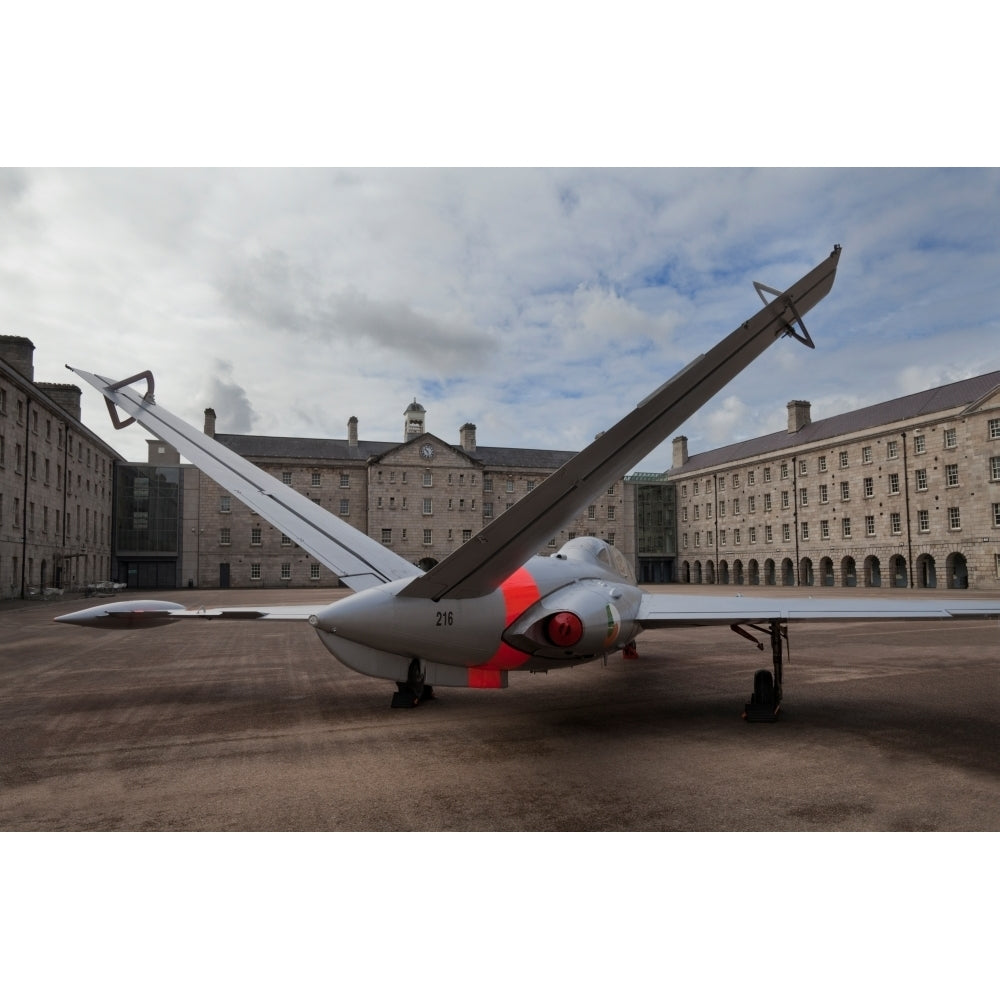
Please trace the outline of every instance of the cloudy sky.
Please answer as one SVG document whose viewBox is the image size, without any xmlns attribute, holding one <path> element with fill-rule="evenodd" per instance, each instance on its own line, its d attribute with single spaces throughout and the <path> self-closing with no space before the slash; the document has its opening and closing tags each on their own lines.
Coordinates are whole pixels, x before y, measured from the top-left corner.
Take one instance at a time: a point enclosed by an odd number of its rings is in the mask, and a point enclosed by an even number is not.
<svg viewBox="0 0 1000 1000">
<path fill-rule="evenodd" d="M 65 363 L 119 378 L 152 367 L 159 401 L 200 427 L 204 407 L 214 406 L 222 432 L 344 437 L 349 416 L 358 416 L 362 438 L 399 440 L 405 407 L 414 397 L 426 407 L 428 430 L 454 443 L 464 421 L 477 424 L 479 444 L 579 449 L 673 373 L 760 308 L 752 280 L 784 288 L 842 243 L 843 255 L 834 291 L 807 319 L 815 352 L 786 339 L 768 351 L 683 428 L 693 452 L 781 428 L 789 398 L 811 399 L 814 419 L 1000 367 L 1000 171 L 977 169 L 79 169 L 0 170 L 0 332 L 33 340 L 37 380 L 71 382 Z M 84 420 L 130 459 L 145 456 L 143 432 L 113 432 L 97 393 L 84 387 Z M 669 441 L 639 467 L 653 471 L 669 466 Z"/>
<path fill-rule="evenodd" d="M 7 95 L 0 177 L 0 332 L 32 339 L 38 380 L 69 382 L 65 363 L 118 378 L 152 368 L 159 401 L 199 426 L 211 405 L 224 432 L 342 437 L 353 414 L 365 439 L 399 440 L 405 406 L 415 397 L 426 407 L 428 430 L 453 443 L 470 420 L 481 444 L 577 449 L 761 306 L 751 282 L 784 288 L 842 243 L 843 255 L 834 291 L 807 319 L 817 350 L 782 340 L 682 428 L 693 452 L 784 427 L 788 399 L 811 399 L 814 419 L 999 367 L 1000 173 L 992 169 L 935 169 L 897 165 L 995 163 L 982 108 L 993 94 L 991 33 L 969 30 L 971 3 L 955 0 L 949 19 L 909 17 L 851 0 L 809 15 L 785 0 L 675 10 L 622 0 L 611 18 L 603 5 L 514 1 L 476 13 L 448 0 L 349 8 L 287 0 L 278 19 L 269 7 L 179 0 L 169 15 L 111 0 L 87 5 L 41 2 L 11 10 L 0 83 Z M 86 387 L 83 418 L 128 458 L 145 457 L 143 431 L 114 432 L 96 392 Z M 639 466 L 655 472 L 670 464 L 668 441 Z"/>
</svg>

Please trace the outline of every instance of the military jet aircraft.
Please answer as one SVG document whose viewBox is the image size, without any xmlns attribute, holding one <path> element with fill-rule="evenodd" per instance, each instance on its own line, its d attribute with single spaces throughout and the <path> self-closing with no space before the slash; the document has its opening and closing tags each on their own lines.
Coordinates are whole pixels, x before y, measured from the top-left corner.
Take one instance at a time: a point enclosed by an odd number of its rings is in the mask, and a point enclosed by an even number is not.
<svg viewBox="0 0 1000 1000">
<path fill-rule="evenodd" d="M 643 629 L 724 623 L 764 648 L 746 629 L 770 636 L 773 670 L 757 670 L 745 717 L 770 721 L 776 717 L 782 698 L 782 641 L 789 621 L 1000 616 L 1000 602 L 784 598 L 649 594 L 640 589 L 626 560 L 612 545 L 593 537 L 576 537 L 548 557 L 535 555 L 557 531 L 653 449 L 777 339 L 788 335 L 813 348 L 802 317 L 830 292 L 841 255 L 839 244 L 827 258 L 783 292 L 754 282 L 764 306 L 736 330 L 649 395 L 638 406 L 518 502 L 426 573 L 161 407 L 154 399 L 154 379 L 148 371 L 121 381 L 70 368 L 102 393 L 116 428 L 136 422 L 163 441 L 339 576 L 355 593 L 327 605 L 196 609 L 167 601 L 133 600 L 102 605 L 58 617 L 55 621 L 99 628 L 155 627 L 187 619 L 309 622 L 328 651 L 354 671 L 396 682 L 393 707 L 415 706 L 430 696 L 435 686 L 504 688 L 510 670 L 541 671 L 580 664 L 630 647 Z M 146 382 L 142 395 L 131 386 Z"/>
</svg>

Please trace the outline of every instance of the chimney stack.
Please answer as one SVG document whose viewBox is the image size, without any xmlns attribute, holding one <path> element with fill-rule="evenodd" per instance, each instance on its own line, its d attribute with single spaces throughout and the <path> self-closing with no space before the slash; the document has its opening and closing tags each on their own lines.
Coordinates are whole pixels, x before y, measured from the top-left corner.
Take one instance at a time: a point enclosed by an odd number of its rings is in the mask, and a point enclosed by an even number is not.
<svg viewBox="0 0 1000 1000">
<path fill-rule="evenodd" d="M 34 382 L 33 354 L 35 347 L 29 339 L 18 336 L 2 335 L 0 339 L 0 359 L 13 368 L 30 382 Z"/>
<path fill-rule="evenodd" d="M 788 401 L 787 407 L 788 415 L 788 433 L 795 433 L 802 429 L 811 423 L 811 405 L 809 401 L 799 400 Z"/>
<path fill-rule="evenodd" d="M 673 452 L 672 467 L 676 469 L 680 468 L 688 462 L 688 438 L 682 435 L 673 439 L 672 443 L 673 447 Z"/>
<path fill-rule="evenodd" d="M 465 452 L 474 453 L 476 450 L 476 425 L 468 422 L 460 427 L 460 446 Z"/>
<path fill-rule="evenodd" d="M 52 383 L 38 383 L 38 387 L 56 404 L 77 421 L 81 421 L 81 389 L 76 385 Z"/>
<path fill-rule="evenodd" d="M 348 444 L 350 449 L 357 449 L 358 445 L 358 418 L 355 416 L 351 416 L 348 421 Z"/>
<path fill-rule="evenodd" d="M 213 408 L 206 408 L 204 412 L 204 431 L 205 435 L 211 438 L 215 438 L 216 414 Z"/>
</svg>

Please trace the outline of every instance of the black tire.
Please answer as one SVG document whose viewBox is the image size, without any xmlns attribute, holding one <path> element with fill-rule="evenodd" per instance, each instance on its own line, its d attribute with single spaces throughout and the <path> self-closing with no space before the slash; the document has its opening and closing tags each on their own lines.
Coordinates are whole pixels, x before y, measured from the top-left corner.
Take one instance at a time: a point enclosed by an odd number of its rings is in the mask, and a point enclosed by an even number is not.
<svg viewBox="0 0 1000 1000">
<path fill-rule="evenodd" d="M 774 680 L 771 671 L 762 669 L 755 672 L 754 677 L 754 690 L 750 704 L 761 705 L 773 705 L 775 700 L 774 691 Z"/>
</svg>

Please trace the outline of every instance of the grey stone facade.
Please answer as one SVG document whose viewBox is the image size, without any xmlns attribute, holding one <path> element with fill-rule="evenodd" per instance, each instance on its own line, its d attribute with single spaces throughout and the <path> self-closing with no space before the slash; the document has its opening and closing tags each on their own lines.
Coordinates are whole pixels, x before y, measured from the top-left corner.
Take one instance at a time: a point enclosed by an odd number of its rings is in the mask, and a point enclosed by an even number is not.
<svg viewBox="0 0 1000 1000">
<path fill-rule="evenodd" d="M 994 372 L 814 422 L 805 401 L 790 402 L 787 430 L 688 457 L 686 439 L 676 439 L 670 479 L 678 489 L 678 579 L 683 582 L 851 587 L 996 588 L 1000 579 L 1000 372 Z"/>
<path fill-rule="evenodd" d="M 34 382 L 34 344 L 24 337 L 0 336 L 0 600 L 31 596 L 48 588 L 75 589 L 110 578 L 113 463 L 121 457 L 80 422 L 80 390 L 77 386 Z"/>
<path fill-rule="evenodd" d="M 458 430 L 459 444 L 451 444 L 426 430 L 426 410 L 415 400 L 406 408 L 401 442 L 359 440 L 357 418 L 350 417 L 345 439 L 310 439 L 217 434 L 214 412 L 206 412 L 206 433 L 423 569 L 434 565 L 519 500 L 573 456 L 573 452 L 478 446 L 475 425 L 468 423 Z M 198 471 L 185 469 L 185 537 L 199 540 L 195 551 L 185 552 L 183 574 L 201 587 L 326 587 L 338 584 L 335 575 Z M 625 511 L 624 483 L 620 481 L 586 508 L 577 520 L 554 537 L 542 554 L 549 554 L 574 535 L 594 535 L 606 539 L 634 559 L 634 524 Z"/>
</svg>

